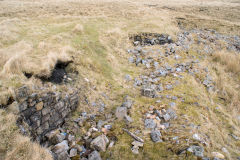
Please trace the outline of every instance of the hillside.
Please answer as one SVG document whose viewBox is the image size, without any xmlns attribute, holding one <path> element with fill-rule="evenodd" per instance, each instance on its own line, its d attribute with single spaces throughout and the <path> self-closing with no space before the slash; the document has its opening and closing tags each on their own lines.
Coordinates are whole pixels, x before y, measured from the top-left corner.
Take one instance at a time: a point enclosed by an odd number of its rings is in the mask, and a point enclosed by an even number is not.
<svg viewBox="0 0 240 160">
<path fill-rule="evenodd" d="M 61 160 L 82 160 L 86 159 L 91 160 L 111 159 L 115 160 L 136 159 L 188 159 L 217 160 L 222 159 L 236 160 L 240 159 L 240 26 L 240 0 L 161 0 L 141 0 L 137 1 L 129 0 L 37 0 L 0 0 L 0 156 L 0 160 L 48 160 L 52 159 Z"/>
</svg>

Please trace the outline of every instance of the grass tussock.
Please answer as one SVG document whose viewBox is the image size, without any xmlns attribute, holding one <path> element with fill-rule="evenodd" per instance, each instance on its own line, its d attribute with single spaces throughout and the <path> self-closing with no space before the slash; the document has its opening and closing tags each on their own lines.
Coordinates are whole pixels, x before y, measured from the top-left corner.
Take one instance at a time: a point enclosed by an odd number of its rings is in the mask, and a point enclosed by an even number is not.
<svg viewBox="0 0 240 160">
<path fill-rule="evenodd" d="M 240 73 L 240 56 L 239 54 L 226 52 L 222 51 L 224 52 L 218 52 L 214 54 L 213 55 L 213 59 L 215 62 L 219 62 L 220 63 L 226 67 L 227 71 L 232 72 L 239 75 Z"/>
<path fill-rule="evenodd" d="M 0 145 L 0 159 L 3 160 L 30 160 L 28 159 L 35 160 L 51 160 L 52 158 L 50 153 L 46 150 L 37 144 L 30 141 L 30 138 L 22 136 L 19 132 L 19 130 L 17 126 L 16 125 L 16 117 L 14 114 L 10 114 L 5 111 L 1 110 L 0 111 L 0 123 L 5 125 L 1 125 L 0 130 L 0 140 L 1 138 Z"/>
</svg>

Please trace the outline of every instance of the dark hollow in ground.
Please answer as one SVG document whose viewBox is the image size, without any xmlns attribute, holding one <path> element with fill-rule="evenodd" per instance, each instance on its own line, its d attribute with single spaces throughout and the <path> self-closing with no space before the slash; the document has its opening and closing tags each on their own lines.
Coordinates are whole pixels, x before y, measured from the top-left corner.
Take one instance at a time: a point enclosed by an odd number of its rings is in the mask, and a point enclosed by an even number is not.
<svg viewBox="0 0 240 160">
<path fill-rule="evenodd" d="M 43 81 L 51 82 L 56 84 L 60 84 L 60 83 L 64 82 L 64 81 L 67 77 L 68 74 L 67 73 L 65 69 L 69 64 L 70 63 L 72 63 L 72 61 L 66 62 L 62 62 L 58 61 L 53 70 L 50 77 L 41 77 L 39 78 Z"/>
<path fill-rule="evenodd" d="M 13 97 L 11 95 L 8 99 L 7 103 L 5 104 L 0 104 L 0 108 L 6 108 L 10 105 L 15 101 Z"/>
<path fill-rule="evenodd" d="M 25 77 L 30 78 L 31 78 L 33 74 L 31 73 L 24 72 Z"/>
</svg>

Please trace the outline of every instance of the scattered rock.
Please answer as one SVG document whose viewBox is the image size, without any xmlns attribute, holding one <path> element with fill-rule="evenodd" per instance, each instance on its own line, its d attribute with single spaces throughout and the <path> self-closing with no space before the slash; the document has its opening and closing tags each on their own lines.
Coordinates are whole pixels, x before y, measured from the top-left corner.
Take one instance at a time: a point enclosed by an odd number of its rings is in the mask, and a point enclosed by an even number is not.
<svg viewBox="0 0 240 160">
<path fill-rule="evenodd" d="M 133 103 L 133 102 L 127 95 L 124 99 L 124 101 L 122 105 L 121 106 L 121 107 L 125 107 L 129 109 L 132 107 Z"/>
<path fill-rule="evenodd" d="M 88 160 L 102 160 L 100 155 L 99 152 L 95 151 L 94 151 L 88 155 Z"/>
<path fill-rule="evenodd" d="M 156 95 L 156 93 L 154 89 L 150 88 L 144 88 L 146 87 L 142 88 L 141 93 L 142 95 L 147 97 L 154 98 Z"/>
<path fill-rule="evenodd" d="M 127 114 L 127 108 L 125 107 L 117 107 L 116 112 L 115 114 L 118 119 L 120 120 L 124 119 L 124 118 Z"/>
<path fill-rule="evenodd" d="M 224 159 L 226 157 L 224 155 L 218 152 L 213 152 L 211 153 L 214 158 Z"/>
<path fill-rule="evenodd" d="M 68 150 L 69 148 L 67 140 L 66 140 L 62 141 L 62 142 L 55 145 L 52 150 L 55 154 L 59 154 Z"/>
<path fill-rule="evenodd" d="M 73 148 L 70 150 L 69 158 L 70 157 L 75 157 L 77 154 L 77 149 Z"/>
<path fill-rule="evenodd" d="M 126 122 L 131 123 L 133 122 L 132 118 L 130 116 L 126 115 L 124 116 L 126 117 L 124 117 L 126 121 Z"/>
<path fill-rule="evenodd" d="M 108 138 L 104 135 L 101 135 L 99 136 L 92 141 L 90 145 L 92 146 L 90 147 L 99 151 L 104 151 L 105 152 L 106 151 L 106 147 L 109 142 Z"/>
<path fill-rule="evenodd" d="M 162 142 L 161 136 L 162 136 L 160 131 L 158 130 L 152 130 L 150 136 L 151 134 L 151 138 L 153 142 L 157 143 L 158 142 Z"/>
<path fill-rule="evenodd" d="M 201 141 L 201 137 L 197 134 L 193 134 L 193 139 L 199 141 Z"/>
<path fill-rule="evenodd" d="M 133 143 L 132 141 L 132 145 L 133 145 L 131 149 L 134 154 L 139 154 L 139 147 L 143 147 L 143 143 L 138 141 L 134 141 Z"/>
<path fill-rule="evenodd" d="M 203 147 L 194 145 L 190 146 L 187 150 L 187 151 L 193 153 L 195 156 L 199 157 L 203 157 L 204 155 L 204 151 Z"/>
<path fill-rule="evenodd" d="M 154 129 L 156 126 L 156 124 L 153 119 L 145 119 L 145 123 L 144 123 L 146 128 Z"/>
</svg>

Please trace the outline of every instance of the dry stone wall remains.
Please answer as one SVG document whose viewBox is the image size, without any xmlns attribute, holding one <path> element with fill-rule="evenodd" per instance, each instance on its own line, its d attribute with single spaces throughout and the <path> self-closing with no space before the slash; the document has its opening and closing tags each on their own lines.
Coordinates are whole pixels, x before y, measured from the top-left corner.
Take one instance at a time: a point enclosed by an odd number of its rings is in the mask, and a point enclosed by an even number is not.
<svg viewBox="0 0 240 160">
<path fill-rule="evenodd" d="M 64 122 L 66 117 L 73 111 L 77 108 L 79 100 L 79 95 L 78 91 L 71 90 L 71 93 L 65 93 L 49 91 L 44 93 L 40 92 L 29 93 L 29 88 L 25 86 L 16 91 L 16 99 L 18 103 L 19 115 L 18 121 L 18 125 L 21 126 L 23 132 L 30 133 L 33 139 L 41 143 L 46 140 L 45 135 L 49 132 L 61 126 Z M 27 130 L 22 127 L 23 122 L 29 126 Z"/>
</svg>

